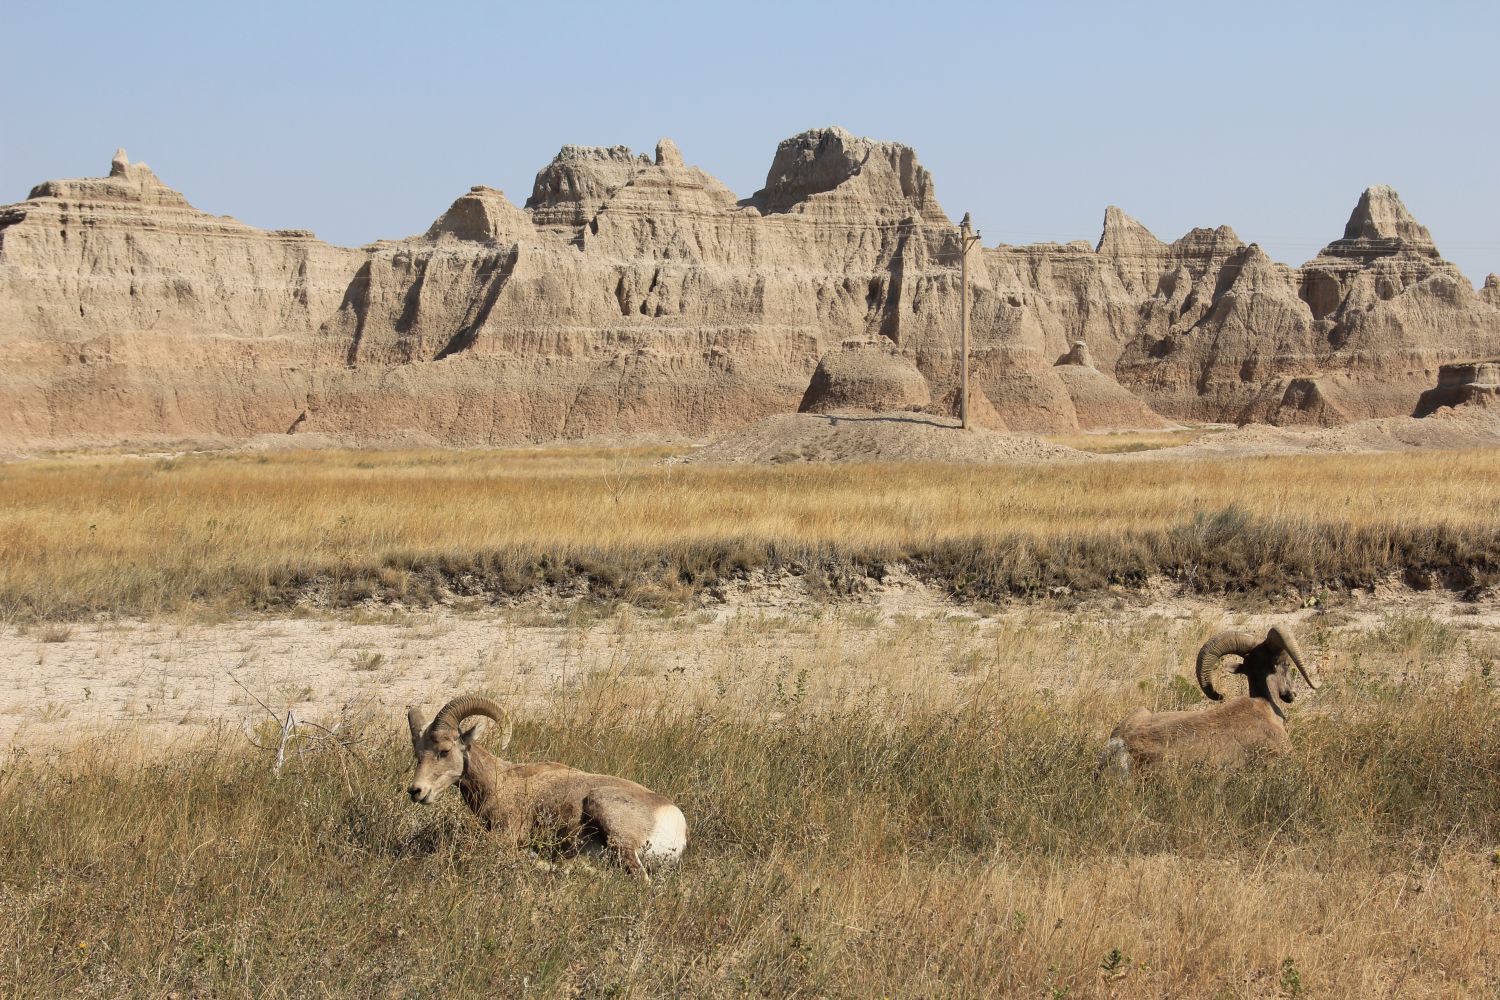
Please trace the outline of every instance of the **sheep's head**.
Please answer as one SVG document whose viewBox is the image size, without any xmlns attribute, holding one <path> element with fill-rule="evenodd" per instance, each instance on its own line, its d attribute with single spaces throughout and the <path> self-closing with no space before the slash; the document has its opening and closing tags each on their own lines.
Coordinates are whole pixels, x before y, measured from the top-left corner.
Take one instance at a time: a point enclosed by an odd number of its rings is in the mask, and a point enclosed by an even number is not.
<svg viewBox="0 0 1500 1000">
<path fill-rule="evenodd" d="M 460 729 L 460 723 L 474 715 L 487 717 L 502 725 L 503 731 L 498 749 L 504 750 L 511 740 L 512 726 L 508 715 L 496 702 L 486 697 L 470 695 L 453 699 L 434 716 L 430 724 L 424 724 L 424 711 L 418 707 L 408 708 L 407 716 L 416 763 L 415 772 L 407 792 L 413 802 L 424 805 L 431 803 L 438 794 L 463 778 L 478 726 Z"/>
<path fill-rule="evenodd" d="M 1223 696 L 1214 688 L 1213 675 L 1222 657 L 1234 655 L 1242 658 L 1230 672 L 1246 677 L 1251 696 L 1291 703 L 1295 698 L 1290 670 L 1294 665 L 1312 690 L 1318 689 L 1308 674 L 1305 665 L 1305 659 L 1291 630 L 1284 626 L 1273 626 L 1262 641 L 1247 633 L 1230 631 L 1218 633 L 1202 646 L 1197 656 L 1197 680 L 1205 695 L 1212 700 L 1220 700 Z"/>
</svg>

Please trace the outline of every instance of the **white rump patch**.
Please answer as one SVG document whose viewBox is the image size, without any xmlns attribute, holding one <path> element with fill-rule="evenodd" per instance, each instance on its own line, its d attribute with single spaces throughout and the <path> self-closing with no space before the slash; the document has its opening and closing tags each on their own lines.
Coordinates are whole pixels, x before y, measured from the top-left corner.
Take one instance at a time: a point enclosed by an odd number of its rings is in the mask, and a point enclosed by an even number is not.
<svg viewBox="0 0 1500 1000">
<path fill-rule="evenodd" d="M 1112 770 L 1119 774 L 1128 775 L 1131 770 L 1131 760 L 1129 752 L 1123 739 L 1116 737 L 1111 737 L 1107 742 L 1100 763 L 1100 770 Z"/>
<path fill-rule="evenodd" d="M 679 808 L 674 805 L 665 805 L 655 811 L 653 828 L 638 854 L 644 862 L 674 862 L 680 859 L 685 849 L 687 840 L 687 827 L 685 817 Z"/>
</svg>

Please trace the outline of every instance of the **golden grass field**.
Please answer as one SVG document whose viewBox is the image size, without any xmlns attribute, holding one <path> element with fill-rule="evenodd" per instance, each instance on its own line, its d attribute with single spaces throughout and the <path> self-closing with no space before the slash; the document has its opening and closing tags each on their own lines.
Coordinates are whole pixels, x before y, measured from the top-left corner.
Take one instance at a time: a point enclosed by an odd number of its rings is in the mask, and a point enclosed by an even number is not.
<svg viewBox="0 0 1500 1000">
<path fill-rule="evenodd" d="M 512 753 L 630 776 L 675 797 L 690 819 L 686 866 L 646 887 L 616 871 L 499 852 L 456 799 L 424 812 L 403 800 L 410 764 L 399 706 L 349 710 L 350 747 L 312 749 L 276 776 L 232 722 L 172 739 L 127 725 L 86 727 L 84 706 L 48 706 L 0 757 L 0 996 L 347 997 L 1477 997 L 1500 991 L 1500 634 L 1493 599 L 1500 457 L 1484 452 L 1009 467 L 710 468 L 656 464 L 664 451 L 571 451 L 70 457 L 0 467 L 0 643 L 21 644 L 43 673 L 111 626 L 91 618 L 146 614 L 219 635 L 248 662 L 268 630 L 306 621 L 336 631 L 385 615 L 412 622 L 413 645 L 336 650 L 362 678 L 396 684 L 443 622 L 458 619 L 481 668 L 451 678 L 508 699 L 527 692 Z M 1295 617 L 1322 687 L 1289 708 L 1294 756 L 1229 772 L 1185 770 L 1099 783 L 1093 766 L 1107 732 L 1131 707 L 1193 707 L 1192 652 L 1218 627 Z M 702 579 L 796 565 L 801 596 L 778 610 L 716 616 Z M 839 580 L 878 571 L 881 560 L 910 560 L 938 602 L 920 614 L 890 613 Z M 1411 572 L 1467 576 L 1469 599 L 1392 591 Z M 1133 588 L 1151 578 L 1193 599 L 1149 605 Z M 1396 596 L 1352 599 L 1345 585 L 1363 573 Z M 480 580 L 460 609 L 446 604 L 469 576 Z M 37 735 L 49 727 L 70 732 L 61 749 Z M 569 670 L 548 673 L 544 655 L 571 657 Z M 1076 588 L 1067 601 L 1046 595 L 1056 579 Z M 589 588 L 550 592 L 563 573 Z M 1142 573 L 1111 578 L 1110 559 Z"/>
<path fill-rule="evenodd" d="M 1199 589 L 1297 589 L 1307 594 L 1331 583 L 1362 584 L 1409 569 L 1483 576 L 1500 561 L 1500 454 L 1492 450 L 1200 460 L 1106 461 L 1064 466 L 793 466 L 730 468 L 661 464 L 663 449 L 502 451 L 498 452 L 324 452 L 280 455 L 206 454 L 154 459 L 90 456 L 0 465 L 0 615 L 62 617 L 99 611 L 144 614 L 198 606 L 232 609 L 285 605 L 312 589 L 334 605 L 373 596 L 422 601 L 460 584 L 475 592 L 513 594 L 581 573 L 607 595 L 672 600 L 716 577 L 773 562 L 836 576 L 890 560 L 908 559 L 964 596 L 992 598 L 1135 583 L 1160 574 Z"/>
</svg>

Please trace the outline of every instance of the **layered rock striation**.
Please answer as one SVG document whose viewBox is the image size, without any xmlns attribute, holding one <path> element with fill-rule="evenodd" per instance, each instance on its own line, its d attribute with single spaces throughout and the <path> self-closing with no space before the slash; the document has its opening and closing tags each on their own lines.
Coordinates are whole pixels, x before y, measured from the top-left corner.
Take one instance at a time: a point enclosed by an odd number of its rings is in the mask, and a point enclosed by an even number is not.
<svg viewBox="0 0 1500 1000">
<path fill-rule="evenodd" d="M 240 435 L 287 430 L 306 404 L 318 372 L 335 370 L 341 365 L 342 345 L 322 335 L 322 324 L 336 312 L 363 254 L 327 245 L 304 231 L 265 231 L 193 209 L 181 195 L 162 184 L 145 164 L 130 162 L 122 150 L 116 154 L 108 177 L 47 182 L 34 188 L 25 202 L 0 209 L 0 439 L 21 443 L 130 439 L 156 435 Z"/>
<path fill-rule="evenodd" d="M 841 393 L 872 408 L 943 410 L 957 396 L 958 237 L 912 149 L 830 128 L 808 131 L 779 144 L 762 190 L 741 200 L 664 139 L 651 157 L 622 148 L 566 147 L 539 172 L 524 206 L 483 185 L 459 196 L 423 235 L 353 249 L 331 246 L 302 231 L 265 231 L 200 211 L 121 151 L 106 178 L 46 182 L 0 213 L 0 441 L 17 444 L 317 431 L 371 440 L 416 431 L 450 443 L 489 444 L 640 432 L 705 435 L 810 404 L 833 408 Z M 1225 228 L 1195 230 L 1169 245 L 1112 207 L 1099 242 L 988 248 L 972 252 L 973 388 L 992 424 L 1028 432 L 1157 425 L 1161 418 L 1317 424 L 1411 412 L 1444 364 L 1500 355 L 1500 293 L 1493 279 L 1477 294 L 1389 189 L 1372 187 L 1360 200 L 1343 236 L 1299 269 L 1278 264 Z"/>
<path fill-rule="evenodd" d="M 1361 418 L 1410 414 L 1443 363 L 1493 353 L 1500 330 L 1500 310 L 1439 255 L 1428 231 L 1415 221 L 1392 189 L 1374 186 L 1362 194 L 1343 235 L 1298 269 L 1272 262 L 1256 245 L 1235 247 L 1220 260 L 1211 260 L 1185 296 L 1182 269 L 1164 270 L 1156 294 L 1143 305 L 1141 328 L 1124 346 L 1115 373 L 1160 412 L 1179 418 L 1246 422 L 1335 424 Z"/>
<path fill-rule="evenodd" d="M 1439 371 L 1438 385 L 1422 395 L 1417 410 L 1417 416 L 1426 416 L 1441 408 L 1466 406 L 1489 407 L 1500 405 L 1500 359 L 1468 363 L 1444 365 Z"/>
</svg>

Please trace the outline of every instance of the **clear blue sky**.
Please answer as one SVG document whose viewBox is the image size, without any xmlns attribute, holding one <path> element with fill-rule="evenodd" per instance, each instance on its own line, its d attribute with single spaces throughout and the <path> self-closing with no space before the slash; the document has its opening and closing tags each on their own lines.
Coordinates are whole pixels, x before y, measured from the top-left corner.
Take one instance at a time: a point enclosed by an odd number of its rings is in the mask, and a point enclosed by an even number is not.
<svg viewBox="0 0 1500 1000">
<path fill-rule="evenodd" d="M 118 144 L 203 208 L 265 227 L 307 228 L 344 245 L 419 232 L 472 183 L 495 185 L 523 203 L 535 173 L 564 143 L 629 145 L 647 152 L 663 134 L 743 197 L 760 187 L 779 139 L 828 123 L 915 146 L 951 216 L 971 210 L 988 243 L 1097 238 L 1106 204 L 1117 204 L 1169 240 L 1193 226 L 1227 223 L 1286 263 L 1300 263 L 1337 236 L 1363 187 L 1388 182 L 1473 280 L 1500 267 L 1500 2 L 1261 2 L 791 3 L 402 3 L 26 3 L 0 3 L 0 203 L 20 200 L 41 179 L 103 174 Z"/>
</svg>

